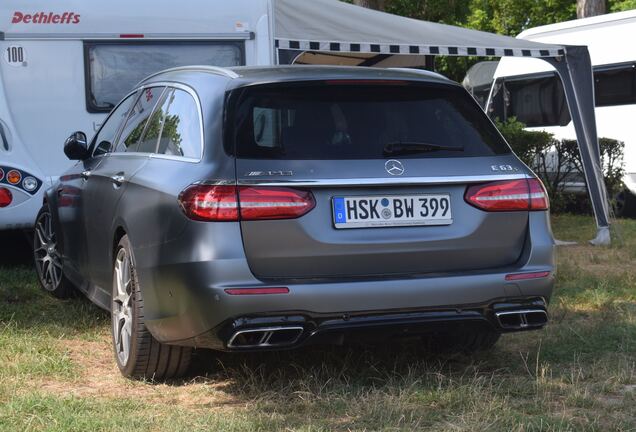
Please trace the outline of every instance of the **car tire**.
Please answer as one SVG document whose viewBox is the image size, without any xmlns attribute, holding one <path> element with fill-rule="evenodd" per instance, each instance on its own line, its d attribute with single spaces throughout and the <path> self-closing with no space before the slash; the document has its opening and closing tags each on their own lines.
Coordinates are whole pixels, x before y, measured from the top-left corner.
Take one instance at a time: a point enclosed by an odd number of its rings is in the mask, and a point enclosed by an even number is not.
<svg viewBox="0 0 636 432">
<path fill-rule="evenodd" d="M 71 283 L 64 275 L 62 259 L 57 250 L 57 237 L 52 222 L 49 206 L 46 203 L 39 211 L 36 218 L 32 241 L 34 262 L 35 267 L 39 282 L 42 288 L 56 297 L 62 299 L 73 298 L 76 294 L 75 288 Z"/>
<path fill-rule="evenodd" d="M 144 321 L 144 303 L 134 264 L 135 262 L 128 236 L 124 235 L 120 240 L 116 249 L 113 270 L 113 286 L 111 306 L 112 326 L 112 338 L 115 357 L 118 367 L 123 375 L 130 378 L 141 379 L 162 380 L 180 377 L 186 374 L 191 362 L 192 348 L 162 344 L 153 337 L 146 327 Z"/>
<path fill-rule="evenodd" d="M 434 351 L 445 353 L 456 353 L 471 354 L 480 351 L 486 351 L 493 348 L 499 340 L 501 334 L 493 329 L 479 326 L 475 327 L 466 327 L 462 326 L 451 331 L 438 333 L 431 335 L 428 339 L 429 347 Z"/>
</svg>

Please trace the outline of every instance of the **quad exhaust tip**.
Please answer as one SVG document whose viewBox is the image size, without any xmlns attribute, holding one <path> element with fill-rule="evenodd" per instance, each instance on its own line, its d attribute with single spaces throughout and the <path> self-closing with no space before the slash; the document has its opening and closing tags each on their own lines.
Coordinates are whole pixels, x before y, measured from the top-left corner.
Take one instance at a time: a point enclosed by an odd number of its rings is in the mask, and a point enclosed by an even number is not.
<svg viewBox="0 0 636 432">
<path fill-rule="evenodd" d="M 521 310 L 501 311 L 495 313 L 498 323 L 502 329 L 517 330 L 529 329 L 542 327 L 548 322 L 548 316 L 545 310 L 539 309 L 528 309 L 526 310 Z"/>
<path fill-rule="evenodd" d="M 279 347 L 294 345 L 300 338 L 304 331 L 304 328 L 299 326 L 281 326 L 277 327 L 266 327 L 241 330 L 234 333 L 227 344 L 227 348 L 256 348 Z"/>
</svg>

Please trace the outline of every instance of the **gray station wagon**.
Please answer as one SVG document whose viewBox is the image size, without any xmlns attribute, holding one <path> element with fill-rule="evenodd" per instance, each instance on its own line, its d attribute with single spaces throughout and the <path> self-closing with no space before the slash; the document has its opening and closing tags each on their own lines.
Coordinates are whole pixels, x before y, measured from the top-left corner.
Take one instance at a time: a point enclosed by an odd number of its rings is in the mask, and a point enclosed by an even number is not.
<svg viewBox="0 0 636 432">
<path fill-rule="evenodd" d="M 370 68 L 314 67 L 215 68 L 194 66 L 163 71 L 146 79 L 117 106 L 89 143 L 82 131 L 72 134 L 63 147 L 68 158 L 78 161 L 48 192 L 35 225 L 34 256 L 41 285 L 60 298 L 79 290 L 112 314 L 112 334 L 116 361 L 124 376 L 166 378 L 186 373 L 194 346 L 229 351 L 288 349 L 311 343 L 340 343 L 361 339 L 381 340 L 409 336 L 433 339 L 466 351 L 490 348 L 504 332 L 542 328 L 547 322 L 546 307 L 553 287 L 555 265 L 546 191 L 532 172 L 519 160 L 470 95 L 458 85 L 434 73 Z"/>
</svg>

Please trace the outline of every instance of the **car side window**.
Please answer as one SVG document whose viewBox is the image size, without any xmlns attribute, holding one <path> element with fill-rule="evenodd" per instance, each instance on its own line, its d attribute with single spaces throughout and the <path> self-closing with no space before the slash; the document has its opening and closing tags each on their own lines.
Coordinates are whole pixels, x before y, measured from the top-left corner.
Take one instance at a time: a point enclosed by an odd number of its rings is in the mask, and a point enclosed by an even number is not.
<svg viewBox="0 0 636 432">
<path fill-rule="evenodd" d="M 139 97 L 131 109 L 117 144 L 115 151 L 119 153 L 124 152 L 137 152 L 139 143 L 154 107 L 160 99 L 165 87 L 151 87 L 142 90 Z"/>
<path fill-rule="evenodd" d="M 126 98 L 113 110 L 97 133 L 93 141 L 93 157 L 105 154 L 111 151 L 117 132 L 128 114 L 131 106 L 137 96 L 136 92 L 130 95 Z"/>
<path fill-rule="evenodd" d="M 201 137 L 201 123 L 198 105 L 192 95 L 183 90 L 174 88 L 169 90 L 162 109 L 165 113 L 161 128 L 158 151 L 159 154 L 197 158 L 201 157 L 201 150 L 202 146 Z"/>
<path fill-rule="evenodd" d="M 169 97 L 172 93 L 170 88 L 163 93 L 147 123 L 144 133 L 140 140 L 136 151 L 146 153 L 156 153 L 159 139 L 162 130 L 167 104 Z"/>
</svg>

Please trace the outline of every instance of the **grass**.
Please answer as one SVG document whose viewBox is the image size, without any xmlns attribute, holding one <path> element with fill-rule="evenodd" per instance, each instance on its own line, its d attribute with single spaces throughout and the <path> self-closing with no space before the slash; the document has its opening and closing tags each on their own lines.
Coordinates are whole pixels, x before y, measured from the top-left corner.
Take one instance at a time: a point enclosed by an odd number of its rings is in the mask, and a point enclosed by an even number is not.
<svg viewBox="0 0 636 432">
<path fill-rule="evenodd" d="M 431 430 L 440 431 L 635 431 L 636 423 L 636 221 L 624 220 L 617 225 L 622 240 L 612 247 L 592 247 L 585 244 L 595 233 L 592 218 L 566 215 L 553 217 L 553 228 L 558 239 L 579 241 L 581 245 L 558 248 L 558 284 L 550 308 L 552 322 L 545 330 L 504 336 L 493 351 L 470 357 L 446 357 L 425 352 L 419 345 L 407 344 L 372 347 L 314 347 L 291 352 L 243 355 L 198 353 L 196 374 L 188 380 L 168 383 L 134 382 L 120 378 L 110 351 L 109 316 L 82 298 L 62 301 L 50 297 L 38 289 L 33 272 L 26 264 L 0 267 L 0 431 L 31 430 L 69 431 L 106 430 L 176 431 L 181 430 L 256 431 L 278 430 L 311 431 L 341 430 L 370 431 Z"/>
</svg>

